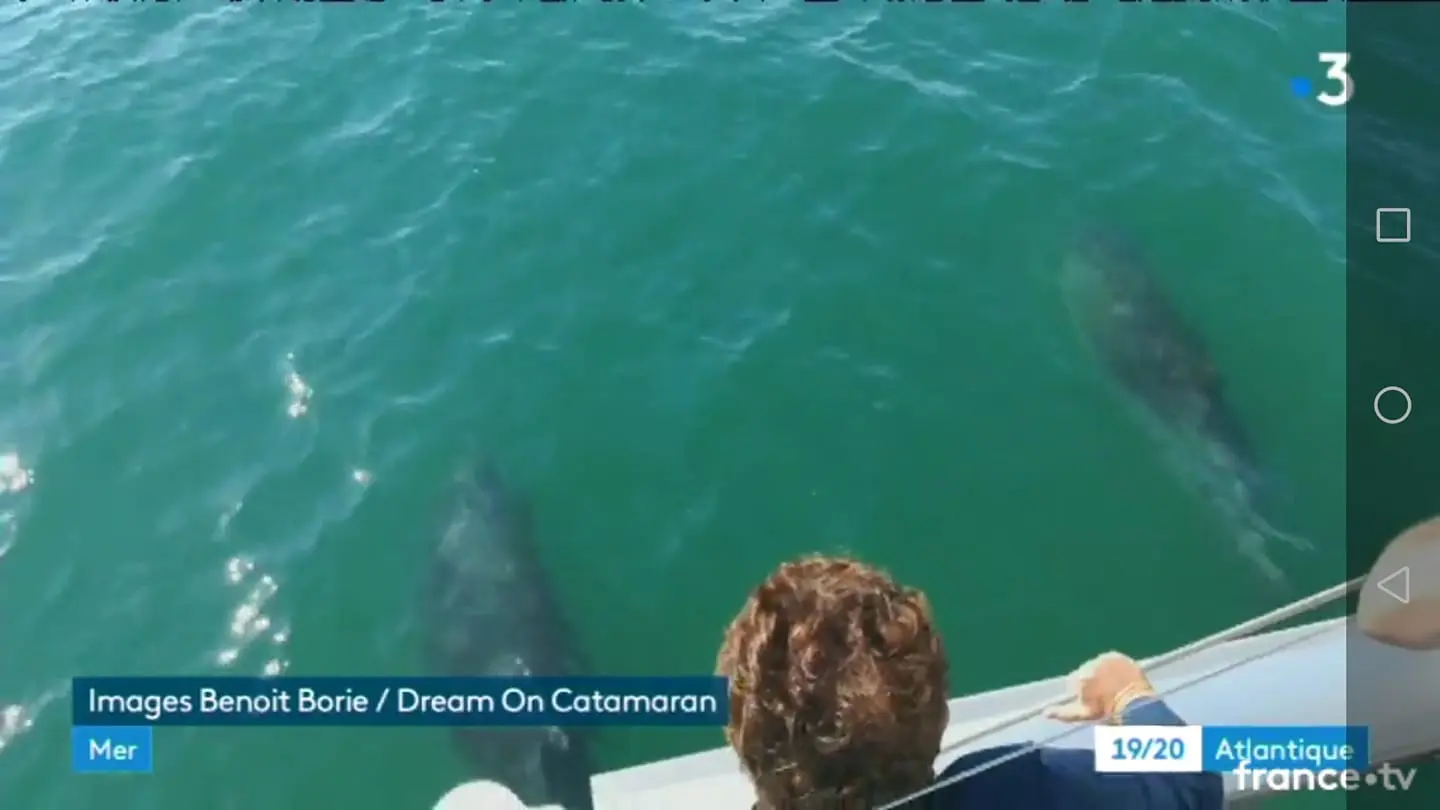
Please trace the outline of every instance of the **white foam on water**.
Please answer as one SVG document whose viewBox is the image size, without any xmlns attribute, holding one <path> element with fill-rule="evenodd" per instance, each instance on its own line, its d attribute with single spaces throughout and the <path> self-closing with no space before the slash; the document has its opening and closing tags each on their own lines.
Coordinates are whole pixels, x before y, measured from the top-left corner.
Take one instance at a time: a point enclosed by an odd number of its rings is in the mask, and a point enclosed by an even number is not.
<svg viewBox="0 0 1440 810">
<path fill-rule="evenodd" d="M 34 713 L 19 703 L 0 708 L 0 751 L 3 751 L 19 735 L 33 727 L 34 723 Z"/>
<path fill-rule="evenodd" d="M 286 353 L 284 361 L 285 367 L 284 384 L 288 394 L 287 413 L 291 418 L 299 418 L 307 413 L 314 391 L 296 369 L 294 353 Z"/>
<path fill-rule="evenodd" d="M 34 483 L 35 479 L 32 471 L 24 467 L 18 454 L 13 452 L 2 452 L 0 456 L 0 494 L 20 492 L 27 489 Z M 11 510 L 0 508 L 0 561 L 14 548 L 18 532 L 18 527 L 15 512 Z"/>
<path fill-rule="evenodd" d="M 11 452 L 0 453 L 0 492 L 19 492 L 27 488 L 34 483 L 33 471 L 24 467 L 17 453 Z"/>
<path fill-rule="evenodd" d="M 2 560 L 14 546 L 17 533 L 15 517 L 12 512 L 0 511 L 0 560 Z"/>
<path fill-rule="evenodd" d="M 53 687 L 37 698 L 26 703 L 18 703 L 7 705 L 0 705 L 0 754 L 12 746 L 19 737 L 33 728 L 40 713 L 51 703 L 65 694 L 66 687 Z"/>
<path fill-rule="evenodd" d="M 289 630 L 278 626 L 265 611 L 265 607 L 279 591 L 279 586 L 273 576 L 257 570 L 254 560 L 237 555 L 226 561 L 224 574 L 227 584 L 243 590 L 243 594 L 230 615 L 226 633 L 227 642 L 215 656 L 215 664 L 227 668 L 234 665 L 243 651 L 254 643 L 270 644 L 276 652 L 262 665 L 262 674 L 269 676 L 280 675 L 289 668 L 289 662 L 282 653 L 289 640 Z"/>
</svg>

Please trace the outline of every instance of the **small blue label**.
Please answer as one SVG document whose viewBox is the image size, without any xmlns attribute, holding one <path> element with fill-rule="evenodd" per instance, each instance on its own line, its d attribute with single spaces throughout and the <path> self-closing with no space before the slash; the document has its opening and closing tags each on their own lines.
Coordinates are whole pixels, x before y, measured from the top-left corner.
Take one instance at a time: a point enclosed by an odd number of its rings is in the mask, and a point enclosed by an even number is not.
<svg viewBox="0 0 1440 810">
<path fill-rule="evenodd" d="M 153 773 L 153 728 L 138 726 L 122 726 L 118 727 L 73 727 L 72 732 L 72 766 L 75 773 Z"/>
<path fill-rule="evenodd" d="M 1257 726 L 1235 727 L 1204 726 L 1202 736 L 1204 770 L 1225 773 L 1240 773 L 1275 770 L 1344 770 L 1366 771 L 1370 766 L 1369 728 L 1353 726 Z"/>
</svg>

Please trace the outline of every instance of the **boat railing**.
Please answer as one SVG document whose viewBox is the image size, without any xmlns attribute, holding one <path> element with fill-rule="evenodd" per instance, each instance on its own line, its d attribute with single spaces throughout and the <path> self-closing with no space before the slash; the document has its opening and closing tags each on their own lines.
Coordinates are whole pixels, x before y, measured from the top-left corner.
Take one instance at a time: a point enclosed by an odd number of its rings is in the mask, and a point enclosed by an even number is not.
<svg viewBox="0 0 1440 810">
<path fill-rule="evenodd" d="M 1344 657 L 1345 636 L 1353 622 L 1340 617 L 1271 633 L 1282 623 L 1343 599 L 1363 582 L 1358 577 L 1287 605 L 1143 662 L 1149 673 L 1184 662 L 1179 677 L 1158 675 L 1155 682 L 1163 698 L 1181 703 L 1193 698 L 1203 705 L 1212 705 L 1215 700 L 1189 695 L 1192 689 L 1234 670 L 1288 650 L 1306 646 L 1331 654 L 1337 645 Z M 1033 741 L 1009 755 L 933 785 L 932 790 L 972 777 L 1043 745 L 1049 745 L 1084 731 L 1084 726 L 1068 726 L 1054 735 L 1028 734 L 1045 710 L 1063 700 L 1056 680 L 1002 690 L 1009 698 L 978 696 L 953 700 L 952 705 L 980 700 L 1014 703 L 1041 690 L 1056 690 L 1057 694 L 1020 711 L 1002 713 L 997 720 L 980 725 L 959 723 L 945 739 L 939 764 L 953 759 L 966 749 L 996 744 L 998 737 L 1019 735 Z M 595 778 L 598 807 L 604 800 L 648 794 L 671 796 L 688 784 L 709 783 L 724 770 L 719 752 L 710 752 L 599 775 Z M 527 807 L 502 786 L 494 783 L 468 783 L 450 790 L 434 810 L 560 810 L 547 807 Z M 1338 712 L 1337 722 L 1344 722 L 1344 706 L 1324 710 L 1327 716 Z M 1312 698 L 1328 703 L 1330 691 Z M 1307 716 L 1318 704 L 1311 701 L 1303 715 Z M 1259 722 L 1282 722 L 1286 720 L 1260 717 Z M 913 797 L 908 797 L 889 805 L 891 810 Z M 733 771 L 733 780 L 744 780 L 738 771 Z M 1208 685 L 1194 692 L 1215 691 Z"/>
</svg>

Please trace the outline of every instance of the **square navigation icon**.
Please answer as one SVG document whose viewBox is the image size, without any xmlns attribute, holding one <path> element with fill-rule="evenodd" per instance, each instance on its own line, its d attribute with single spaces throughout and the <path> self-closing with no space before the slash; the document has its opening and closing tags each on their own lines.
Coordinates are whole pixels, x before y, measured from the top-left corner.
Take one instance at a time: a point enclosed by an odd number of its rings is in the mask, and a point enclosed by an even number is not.
<svg viewBox="0 0 1440 810">
<path fill-rule="evenodd" d="M 1407 208 L 1378 208 L 1376 212 L 1376 237 L 1378 243 L 1409 243 L 1411 238 L 1411 211 Z"/>
</svg>

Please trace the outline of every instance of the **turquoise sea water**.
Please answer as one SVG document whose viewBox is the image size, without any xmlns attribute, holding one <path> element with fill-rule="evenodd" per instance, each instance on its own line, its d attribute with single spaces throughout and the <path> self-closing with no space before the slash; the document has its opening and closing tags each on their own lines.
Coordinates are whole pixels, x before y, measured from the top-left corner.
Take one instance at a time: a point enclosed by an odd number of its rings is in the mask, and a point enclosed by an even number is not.
<svg viewBox="0 0 1440 810">
<path fill-rule="evenodd" d="M 0 793 L 26 808 L 425 808 L 463 774 L 442 733 L 431 730 L 161 730 L 155 776 L 99 779 L 69 773 L 67 679 L 76 674 L 379 674 L 419 672 L 417 597 L 442 479 L 468 447 L 489 446 L 537 503 L 544 554 L 599 672 L 688 673 L 710 670 L 721 630 L 753 584 L 781 559 L 811 550 L 851 550 L 930 590 L 954 656 L 957 693 L 1055 674 L 1106 648 L 1158 653 L 1344 578 L 1344 114 L 1291 93 L 1292 77 L 1323 78 L 1316 52 L 1344 48 L 1341 7 L 917 6 L 785 3 L 250 5 L 85 5 L 51 1 L 0 5 L 0 702 Z M 1055 277 L 1073 228 L 1095 218 L 1129 229 L 1209 340 L 1241 410 L 1291 496 L 1285 522 L 1315 539 L 1316 554 L 1279 553 L 1291 587 L 1270 585 L 1238 553 L 1222 522 L 1178 485 L 1087 360 L 1060 303 Z M 611 768 L 721 744 L 714 730 L 607 732 L 603 764 Z"/>
</svg>

